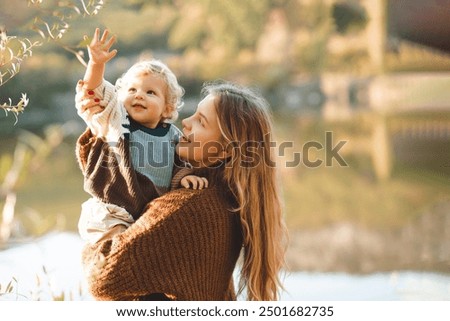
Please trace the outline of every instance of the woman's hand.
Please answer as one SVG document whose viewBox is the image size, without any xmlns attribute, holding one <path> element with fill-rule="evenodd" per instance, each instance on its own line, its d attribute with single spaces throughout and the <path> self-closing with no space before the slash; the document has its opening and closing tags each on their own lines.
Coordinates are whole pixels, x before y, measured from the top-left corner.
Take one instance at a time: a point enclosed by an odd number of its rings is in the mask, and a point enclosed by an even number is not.
<svg viewBox="0 0 450 321">
<path fill-rule="evenodd" d="M 105 103 L 95 96 L 94 91 L 89 89 L 85 88 L 84 81 L 80 80 L 77 84 L 77 93 L 75 99 L 76 105 L 80 113 L 87 113 L 91 116 L 95 114 L 99 113 L 103 111 L 105 107 Z"/>
<path fill-rule="evenodd" d="M 117 53 L 116 49 L 109 51 L 112 46 L 116 41 L 116 37 L 112 36 L 108 39 L 109 32 L 106 28 L 101 37 L 100 36 L 100 29 L 96 28 L 94 35 L 91 42 L 88 46 L 88 50 L 90 61 L 95 64 L 105 64 L 114 57 Z M 84 37 L 87 39 L 87 36 Z"/>
</svg>

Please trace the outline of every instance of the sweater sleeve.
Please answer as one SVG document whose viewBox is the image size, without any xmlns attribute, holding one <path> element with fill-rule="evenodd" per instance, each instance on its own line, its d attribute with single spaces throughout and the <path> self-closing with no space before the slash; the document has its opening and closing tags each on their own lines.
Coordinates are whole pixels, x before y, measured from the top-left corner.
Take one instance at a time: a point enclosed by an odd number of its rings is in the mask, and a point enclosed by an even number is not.
<svg viewBox="0 0 450 321">
<path fill-rule="evenodd" d="M 159 196 L 157 189 L 150 179 L 134 170 L 128 155 L 129 146 L 123 138 L 119 140 L 116 146 L 112 147 L 101 137 L 94 136 L 89 128 L 78 138 L 76 149 L 76 154 L 79 165 L 84 177 L 84 187 L 85 191 L 105 203 L 110 203 L 122 207 L 136 219 L 139 217 L 148 202 Z"/>
<path fill-rule="evenodd" d="M 87 90 L 79 82 L 76 88 L 76 97 L 75 101 L 78 114 L 85 122 L 95 136 L 101 137 L 105 137 L 107 141 L 113 142 L 117 142 L 118 138 L 120 137 L 122 128 L 121 127 L 124 117 L 125 112 L 118 101 L 116 89 L 112 84 L 105 80 L 103 80 L 102 84 L 94 90 L 95 97 L 100 99 L 102 104 L 106 108 L 101 112 L 96 114 L 92 114 L 86 111 L 85 112 L 81 112 L 83 91 Z"/>
<path fill-rule="evenodd" d="M 87 273 L 91 292 L 95 298 L 102 300 L 130 300 L 157 293 L 162 293 L 179 300 L 193 299 L 198 300 L 214 299 L 218 300 L 223 299 L 229 288 L 231 276 L 239 253 L 241 239 L 237 233 L 238 229 L 233 215 L 225 210 L 222 202 L 213 200 L 203 193 L 215 194 L 212 189 L 197 191 L 181 189 L 167 194 L 150 203 L 147 209 L 140 219 L 124 232 L 107 241 L 86 247 L 83 254 L 83 264 Z"/>
</svg>

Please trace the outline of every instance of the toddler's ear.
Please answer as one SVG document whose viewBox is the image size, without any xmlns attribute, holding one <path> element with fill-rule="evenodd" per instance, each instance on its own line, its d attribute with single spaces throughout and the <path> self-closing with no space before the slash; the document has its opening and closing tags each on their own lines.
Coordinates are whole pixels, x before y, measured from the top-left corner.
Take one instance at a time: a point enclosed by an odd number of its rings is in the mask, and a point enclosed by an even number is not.
<svg viewBox="0 0 450 321">
<path fill-rule="evenodd" d="M 168 107 L 167 105 L 164 111 L 163 110 L 162 117 L 165 119 L 169 119 L 171 117 L 171 113 L 169 105 Z"/>
</svg>

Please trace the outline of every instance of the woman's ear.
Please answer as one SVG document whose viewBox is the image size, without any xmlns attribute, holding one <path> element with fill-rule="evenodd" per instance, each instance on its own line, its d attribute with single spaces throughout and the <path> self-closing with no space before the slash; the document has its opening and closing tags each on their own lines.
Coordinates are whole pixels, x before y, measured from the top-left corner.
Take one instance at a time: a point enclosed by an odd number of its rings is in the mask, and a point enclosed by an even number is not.
<svg viewBox="0 0 450 321">
<path fill-rule="evenodd" d="M 222 150 L 224 151 L 219 152 L 218 158 L 223 160 L 227 159 L 227 158 L 232 155 L 229 155 L 232 153 L 228 153 L 226 150 Z"/>
<path fill-rule="evenodd" d="M 227 162 L 231 157 L 231 152 L 229 153 L 225 150 L 219 152 L 212 158 L 213 163 L 215 163 L 219 162 L 223 164 Z"/>
<path fill-rule="evenodd" d="M 224 161 L 230 157 L 231 155 L 231 148 L 229 151 L 226 147 L 224 141 L 220 142 L 216 141 L 217 142 L 212 142 L 211 146 L 210 144 L 211 149 L 209 149 L 209 160 L 214 162 L 219 161 Z"/>
<path fill-rule="evenodd" d="M 221 143 L 223 147 L 221 152 L 219 152 L 220 158 L 222 159 L 226 159 L 232 156 L 233 151 L 233 147 L 232 144 L 228 144 L 223 141 Z"/>
</svg>

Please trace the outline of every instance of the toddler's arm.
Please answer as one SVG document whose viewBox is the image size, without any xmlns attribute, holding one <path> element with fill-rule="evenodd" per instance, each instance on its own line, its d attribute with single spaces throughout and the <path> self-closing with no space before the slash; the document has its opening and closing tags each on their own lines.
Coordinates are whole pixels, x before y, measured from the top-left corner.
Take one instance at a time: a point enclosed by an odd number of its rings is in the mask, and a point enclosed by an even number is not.
<svg viewBox="0 0 450 321">
<path fill-rule="evenodd" d="M 108 40 L 109 31 L 106 29 L 100 38 L 100 29 L 96 28 L 94 35 L 91 42 L 88 46 L 89 60 L 84 77 L 84 81 L 85 85 L 88 89 L 94 89 L 98 87 L 102 82 L 104 75 L 105 67 L 106 63 L 114 57 L 117 53 L 116 49 L 109 51 L 112 46 L 116 40 L 115 36 L 111 36 Z"/>
<path fill-rule="evenodd" d="M 89 62 L 83 80 L 78 82 L 76 89 L 77 94 L 75 98 L 76 106 L 79 115 L 87 124 L 95 136 L 105 137 L 110 141 L 116 141 L 120 135 L 120 130 L 124 115 L 118 106 L 116 90 L 114 86 L 103 79 L 105 67 L 106 63 L 116 55 L 117 50 L 110 50 L 116 39 L 114 36 L 108 37 L 109 31 L 105 30 L 100 38 L 100 29 L 96 28 L 93 38 L 88 46 L 89 58 Z"/>
</svg>

